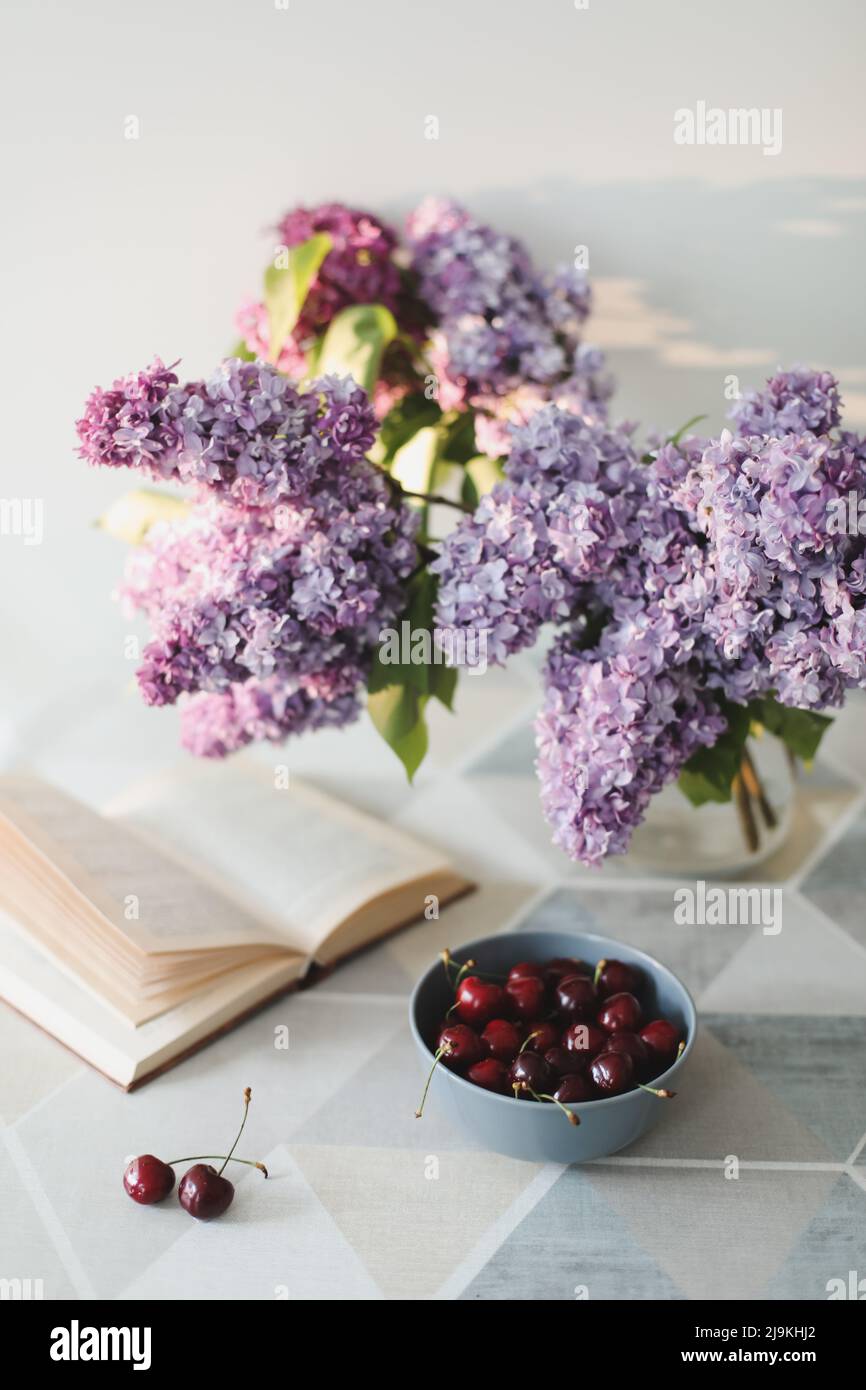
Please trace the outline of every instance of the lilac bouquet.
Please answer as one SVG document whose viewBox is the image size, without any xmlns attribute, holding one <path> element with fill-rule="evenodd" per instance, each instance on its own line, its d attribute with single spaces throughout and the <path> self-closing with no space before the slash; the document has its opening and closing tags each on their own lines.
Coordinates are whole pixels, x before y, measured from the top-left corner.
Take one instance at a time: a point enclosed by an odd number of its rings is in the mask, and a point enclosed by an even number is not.
<svg viewBox="0 0 866 1390">
<path fill-rule="evenodd" d="M 182 703 L 182 742 L 195 754 L 220 758 L 246 744 L 353 721 L 364 705 L 412 777 L 426 750 L 425 705 L 431 697 L 452 705 L 457 672 L 432 654 L 442 633 L 482 638 L 487 659 L 503 663 L 553 628 L 536 734 L 542 805 L 556 843 L 571 857 L 592 865 L 625 851 L 654 794 L 675 779 L 693 803 L 734 798 L 747 826 L 764 799 L 745 740 L 757 723 L 783 740 L 792 755 L 809 758 L 849 687 L 866 685 L 866 557 L 860 532 L 839 523 L 848 497 L 866 486 L 866 442 L 841 428 L 838 386 L 828 372 L 787 371 L 737 403 L 731 428 L 712 440 L 684 432 L 639 451 L 631 430 L 607 419 L 612 388 L 601 354 L 581 337 L 592 305 L 586 275 L 578 266 L 540 273 L 522 246 L 452 203 L 428 199 L 409 216 L 404 237 L 372 214 L 332 204 L 287 214 L 262 296 L 243 305 L 237 319 L 242 341 L 209 379 L 184 383 L 160 362 L 91 395 L 77 429 L 84 459 L 186 487 L 176 519 L 149 524 L 161 509 L 152 494 L 137 494 L 146 515 L 120 594 L 152 627 L 137 679 L 148 704 Z M 421 638 L 421 658 L 389 660 L 384 636 L 400 623 Z M 459 513 L 453 529 L 437 534 L 438 502 Z"/>
</svg>

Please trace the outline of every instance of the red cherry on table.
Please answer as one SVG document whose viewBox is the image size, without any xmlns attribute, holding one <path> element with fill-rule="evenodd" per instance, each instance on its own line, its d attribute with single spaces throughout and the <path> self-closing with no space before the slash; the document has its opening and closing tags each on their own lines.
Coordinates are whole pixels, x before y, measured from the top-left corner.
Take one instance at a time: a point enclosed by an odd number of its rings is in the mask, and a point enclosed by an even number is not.
<svg viewBox="0 0 866 1390">
<path fill-rule="evenodd" d="M 597 1020 L 599 1026 L 609 1033 L 620 1031 L 638 1032 L 642 1021 L 642 1011 L 638 1000 L 631 993 L 621 992 L 607 998 L 598 1013 Z"/>
<path fill-rule="evenodd" d="M 511 1094 L 508 1067 L 502 1062 L 493 1057 L 487 1057 L 472 1065 L 467 1072 L 467 1079 L 474 1084 L 499 1094 Z"/>
<path fill-rule="evenodd" d="M 606 1037 L 605 1050 L 611 1052 L 618 1052 L 630 1056 L 634 1066 L 636 1081 L 645 1078 L 650 1074 L 651 1056 L 648 1046 L 638 1034 L 623 1030 L 620 1030 Z"/>
<path fill-rule="evenodd" d="M 607 1046 L 609 1039 L 607 1034 L 595 1024 L 582 1022 L 569 1025 L 562 1034 L 561 1043 L 572 1059 L 572 1070 L 577 1071 Z"/>
<path fill-rule="evenodd" d="M 595 982 L 600 998 L 606 998 L 615 993 L 626 992 L 639 995 L 642 984 L 642 975 L 639 969 L 625 962 L 611 959 L 600 962 L 596 970 Z"/>
<path fill-rule="evenodd" d="M 544 977 L 549 986 L 555 987 L 561 979 L 574 975 L 591 975 L 591 969 L 586 963 L 574 958 L 554 958 L 546 962 L 544 969 Z"/>
<path fill-rule="evenodd" d="M 634 1066 L 631 1058 L 624 1053 L 602 1052 L 591 1062 L 589 1072 L 591 1080 L 597 1092 L 606 1097 L 620 1094 L 631 1089 L 635 1085 Z"/>
<path fill-rule="evenodd" d="M 484 1057 L 484 1049 L 479 1036 L 465 1024 L 451 1024 L 442 1029 L 437 1040 L 437 1051 L 441 1052 L 441 1061 L 451 1069 L 457 1071 L 464 1071 Z"/>
<path fill-rule="evenodd" d="M 486 1026 L 481 1035 L 482 1042 L 492 1057 L 501 1062 L 508 1064 L 512 1061 L 519 1051 L 521 1043 L 521 1036 L 515 1024 L 509 1020 L 499 1019 L 493 1019 Z"/>
<path fill-rule="evenodd" d="M 676 1058 L 682 1033 L 666 1019 L 655 1019 L 640 1030 L 640 1037 L 648 1049 L 653 1074 L 657 1074 L 671 1065 Z"/>
<path fill-rule="evenodd" d="M 524 961 L 517 964 L 510 969 L 507 977 L 509 981 L 525 978 L 531 978 L 544 979 L 544 968 L 540 963 Z"/>
<path fill-rule="evenodd" d="M 572 975 L 560 979 L 555 990 L 556 1006 L 564 1022 L 588 1021 L 593 1017 L 598 1001 L 592 979 L 585 975 Z"/>
<path fill-rule="evenodd" d="M 234 1194 L 234 1185 L 225 1178 L 210 1164 L 198 1163 L 191 1167 L 181 1180 L 178 1190 L 178 1197 L 181 1204 L 188 1213 L 197 1219 L 207 1221 L 220 1216 L 232 1202 Z"/>
<path fill-rule="evenodd" d="M 549 1049 L 556 1046 L 559 1042 L 559 1029 L 551 1022 L 540 1020 L 528 1024 L 524 1046 L 526 1050 L 532 1050 L 544 1054 Z"/>
<path fill-rule="evenodd" d="M 171 1167 L 151 1154 L 145 1154 L 132 1159 L 124 1171 L 123 1184 L 128 1195 L 139 1204 L 147 1205 L 159 1202 L 173 1189 L 175 1182 L 175 1174 Z"/>
<path fill-rule="evenodd" d="M 595 1095 L 594 1088 L 586 1076 L 576 1073 L 570 1073 L 560 1078 L 558 1085 L 553 1094 L 555 1100 L 565 1104 L 582 1102 L 592 1100 Z"/>
<path fill-rule="evenodd" d="M 546 997 L 546 988 L 543 980 L 534 976 L 524 976 L 513 980 L 509 979 L 505 987 L 505 994 L 510 1003 L 512 1011 L 519 1019 L 528 1021 L 537 1017 L 543 1011 Z"/>
<path fill-rule="evenodd" d="M 527 1051 L 518 1055 L 512 1064 L 509 1073 L 509 1083 L 512 1089 L 516 1088 L 519 1098 L 532 1099 L 531 1092 L 546 1093 L 554 1079 L 552 1072 L 544 1058 L 538 1053 Z"/>
<path fill-rule="evenodd" d="M 479 1028 L 495 1017 L 500 1016 L 505 1012 L 503 991 L 500 986 L 491 981 L 486 981 L 476 976 L 469 975 L 462 980 L 457 988 L 455 1010 L 462 1023 Z"/>
</svg>

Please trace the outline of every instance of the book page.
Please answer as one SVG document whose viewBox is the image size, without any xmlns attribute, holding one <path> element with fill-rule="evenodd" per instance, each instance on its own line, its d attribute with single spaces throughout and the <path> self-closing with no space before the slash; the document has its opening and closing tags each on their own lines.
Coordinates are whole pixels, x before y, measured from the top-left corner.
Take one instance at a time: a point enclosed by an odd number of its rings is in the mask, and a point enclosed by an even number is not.
<svg viewBox="0 0 866 1390">
<path fill-rule="evenodd" d="M 279 932 L 287 943 L 311 957 L 329 934 L 360 907 L 404 882 L 444 868 L 443 856 L 411 837 L 292 778 L 286 788 L 276 788 L 272 769 L 249 758 L 235 758 L 230 764 L 188 764 L 138 785 L 111 802 L 105 811 L 182 858 L 183 863 Z"/>
<path fill-rule="evenodd" d="M 121 824 L 104 818 L 40 779 L 22 776 L 0 777 L 0 861 L 24 840 L 32 854 L 34 875 L 41 875 L 48 889 L 59 879 L 65 883 L 72 911 L 77 900 L 82 915 L 95 909 L 105 920 L 109 938 L 115 933 L 137 952 L 156 953 L 254 947 L 265 943 L 285 945 L 267 926 L 235 901 L 221 896 L 206 880 L 198 881 L 175 859 L 131 833 Z"/>
</svg>

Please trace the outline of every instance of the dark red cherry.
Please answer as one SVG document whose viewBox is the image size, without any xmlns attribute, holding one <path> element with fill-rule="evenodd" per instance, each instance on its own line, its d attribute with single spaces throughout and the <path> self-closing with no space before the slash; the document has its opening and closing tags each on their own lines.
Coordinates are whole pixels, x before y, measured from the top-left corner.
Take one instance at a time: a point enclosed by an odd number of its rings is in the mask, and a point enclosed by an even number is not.
<svg viewBox="0 0 866 1390">
<path fill-rule="evenodd" d="M 549 1049 L 556 1046 L 559 1042 L 559 1030 L 553 1023 L 541 1020 L 528 1024 L 526 1030 L 525 1048 L 544 1054 Z"/>
<path fill-rule="evenodd" d="M 173 1189 L 175 1182 L 175 1175 L 172 1167 L 150 1154 L 145 1154 L 132 1159 L 125 1169 L 123 1176 L 123 1185 L 128 1195 L 139 1204 L 147 1205 L 159 1202 Z"/>
<path fill-rule="evenodd" d="M 584 1065 L 607 1046 L 609 1036 L 594 1023 L 576 1023 L 570 1025 L 564 1030 L 561 1040 L 562 1046 L 567 1050 L 572 1061 L 571 1070 L 580 1070 Z"/>
<path fill-rule="evenodd" d="M 476 976 L 469 975 L 462 980 L 457 990 L 455 1011 L 462 1023 L 481 1029 L 490 1020 L 503 1014 L 504 1010 L 504 998 L 502 988 L 492 981 L 486 981 Z"/>
<path fill-rule="evenodd" d="M 634 1065 L 630 1057 L 623 1053 L 602 1052 L 590 1064 L 589 1075 L 598 1093 L 604 1096 L 612 1096 L 620 1094 L 632 1088 L 635 1084 Z"/>
<path fill-rule="evenodd" d="M 190 1168 L 181 1180 L 178 1190 L 179 1201 L 186 1211 L 197 1219 L 205 1221 L 213 1219 L 221 1215 L 232 1202 L 234 1194 L 233 1184 L 227 1179 L 219 1174 L 211 1164 L 197 1163 Z"/>
<path fill-rule="evenodd" d="M 531 1098 L 530 1092 L 543 1093 L 548 1091 L 554 1079 L 548 1064 L 540 1054 L 529 1051 L 520 1054 L 511 1065 L 509 1072 L 509 1083 L 512 1088 L 517 1088 L 517 1094 L 524 1098 Z"/>
<path fill-rule="evenodd" d="M 638 1032 L 642 1019 L 641 1006 L 632 993 L 624 992 L 613 995 L 606 999 L 597 1016 L 598 1025 L 609 1033 L 620 1031 Z"/>
<path fill-rule="evenodd" d="M 591 975 L 591 969 L 586 963 L 574 958 L 554 958 L 545 963 L 544 970 L 544 976 L 549 986 L 555 988 L 561 979 L 574 975 Z"/>
<path fill-rule="evenodd" d="M 655 1075 L 670 1066 L 676 1058 L 681 1037 L 680 1031 L 669 1021 L 662 1019 L 655 1019 L 640 1030 L 640 1038 L 649 1050 L 651 1073 Z"/>
<path fill-rule="evenodd" d="M 544 968 L 540 963 L 523 961 L 517 964 L 511 968 L 508 974 L 508 981 L 526 978 L 531 978 L 544 979 Z"/>
<path fill-rule="evenodd" d="M 642 983 L 641 972 L 635 967 L 627 963 L 616 960 L 607 960 L 597 972 L 596 983 L 599 996 L 604 999 L 611 995 L 624 992 L 639 994 Z"/>
<path fill-rule="evenodd" d="M 467 1079 L 474 1084 L 499 1094 L 511 1094 L 508 1067 L 502 1062 L 491 1056 L 484 1058 L 470 1067 L 467 1073 Z"/>
<path fill-rule="evenodd" d="M 595 1098 L 595 1090 L 587 1077 L 581 1074 L 571 1073 L 560 1078 L 559 1083 L 553 1094 L 555 1099 L 564 1104 L 585 1102 Z"/>
<path fill-rule="evenodd" d="M 474 1031 L 464 1024 L 451 1024 L 444 1028 L 439 1036 L 437 1046 L 442 1052 L 441 1061 L 452 1070 L 463 1071 L 483 1058 L 484 1050 L 480 1038 Z"/>
<path fill-rule="evenodd" d="M 521 1035 L 513 1022 L 502 1019 L 494 1019 L 487 1024 L 481 1036 L 482 1042 L 492 1057 L 498 1061 L 508 1064 L 513 1060 L 519 1050 L 521 1043 Z"/>
<path fill-rule="evenodd" d="M 544 1058 L 554 1075 L 560 1078 L 574 1072 L 575 1062 L 573 1055 L 561 1046 L 556 1046 L 547 1050 L 544 1054 Z"/>
<path fill-rule="evenodd" d="M 597 1004 L 597 997 L 591 978 L 585 975 L 572 975 L 560 979 L 555 990 L 556 1005 L 563 1020 L 567 1022 L 589 1021 L 593 1017 Z"/>
<path fill-rule="evenodd" d="M 505 987 L 505 994 L 510 1002 L 513 1013 L 521 1020 L 528 1021 L 537 1017 L 544 1009 L 546 990 L 544 981 L 532 975 L 508 981 Z"/>
<path fill-rule="evenodd" d="M 647 1045 L 639 1035 L 625 1030 L 620 1030 L 606 1037 L 605 1050 L 609 1052 L 618 1052 L 630 1056 L 634 1065 L 635 1079 L 640 1080 L 644 1078 L 649 1074 L 651 1054 Z"/>
</svg>

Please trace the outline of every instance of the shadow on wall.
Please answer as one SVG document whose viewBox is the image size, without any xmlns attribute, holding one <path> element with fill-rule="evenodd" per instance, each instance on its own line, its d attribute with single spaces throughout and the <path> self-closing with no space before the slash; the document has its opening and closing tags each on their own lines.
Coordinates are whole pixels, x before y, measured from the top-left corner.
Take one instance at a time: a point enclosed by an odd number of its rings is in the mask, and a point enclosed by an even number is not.
<svg viewBox="0 0 866 1390">
<path fill-rule="evenodd" d="M 742 390 L 758 384 L 778 366 L 799 363 L 833 370 L 841 381 L 849 427 L 866 427 L 866 345 L 863 265 L 866 261 L 866 181 L 795 180 L 727 187 L 680 180 L 661 183 L 607 184 L 578 188 L 566 181 L 544 182 L 517 196 L 513 190 L 480 192 L 467 201 L 477 216 L 524 239 L 544 267 L 573 258 L 576 246 L 587 246 L 595 303 L 586 338 L 606 349 L 619 384 L 614 413 L 668 431 L 699 412 L 709 415 L 705 428 L 722 426 L 727 415 L 726 378 L 736 377 Z M 416 197 L 397 210 L 382 210 L 396 216 L 413 206 Z"/>
</svg>

